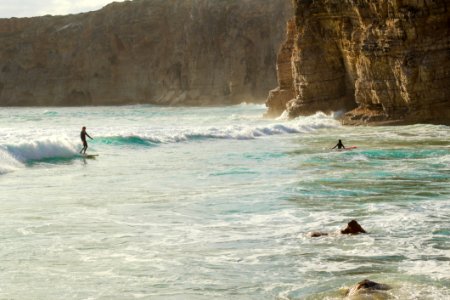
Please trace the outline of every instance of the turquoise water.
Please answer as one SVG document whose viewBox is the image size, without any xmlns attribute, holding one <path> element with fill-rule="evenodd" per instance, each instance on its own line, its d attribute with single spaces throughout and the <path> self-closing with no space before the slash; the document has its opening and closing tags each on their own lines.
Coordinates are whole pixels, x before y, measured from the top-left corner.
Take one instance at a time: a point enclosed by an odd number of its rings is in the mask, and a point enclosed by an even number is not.
<svg viewBox="0 0 450 300">
<path fill-rule="evenodd" d="M 388 284 L 394 288 L 387 293 L 392 299 L 450 299 L 450 128 L 445 126 L 421 125 L 394 127 L 343 127 L 330 116 L 319 114 L 290 121 L 262 119 L 264 107 L 259 105 L 240 105 L 226 108 L 166 108 L 147 106 L 70 108 L 4 108 L 0 110 L 0 250 L 0 299 L 344 299 L 344 289 L 366 278 Z M 355 218 L 370 234 L 355 236 L 332 235 L 318 238 L 307 237 L 309 231 L 337 231 Z M 89 142 L 88 154 L 100 154 L 96 159 L 84 159 L 77 154 L 81 146 L 78 133 L 83 125 L 95 140 Z M 359 147 L 351 151 L 329 151 L 341 138 L 345 145 Z"/>
</svg>

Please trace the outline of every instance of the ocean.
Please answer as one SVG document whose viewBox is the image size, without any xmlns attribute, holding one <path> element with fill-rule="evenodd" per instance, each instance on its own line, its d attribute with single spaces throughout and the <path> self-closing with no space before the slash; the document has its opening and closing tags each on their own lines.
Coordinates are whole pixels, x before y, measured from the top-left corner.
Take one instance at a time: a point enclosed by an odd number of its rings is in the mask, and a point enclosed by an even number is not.
<svg viewBox="0 0 450 300">
<path fill-rule="evenodd" d="M 342 127 L 333 115 L 317 114 L 292 120 L 263 118 L 264 105 L 242 104 L 228 107 L 174 108 L 151 106 L 43 108 L 1 108 L 0 116 L 0 299 L 343 299 L 347 288 L 366 278 L 392 286 L 383 296 L 389 299 L 450 299 L 450 127 L 423 124 L 393 127 Z M 354 218 L 369 233 L 353 236 L 334 234 Z M 77 153 L 82 148 L 79 136 L 82 125 L 92 137 L 87 153 L 99 155 L 87 160 Z M 350 151 L 330 150 L 340 138 L 345 145 L 358 147 Z M 316 238 L 307 236 L 309 231 L 325 231 L 333 234 Z"/>
</svg>

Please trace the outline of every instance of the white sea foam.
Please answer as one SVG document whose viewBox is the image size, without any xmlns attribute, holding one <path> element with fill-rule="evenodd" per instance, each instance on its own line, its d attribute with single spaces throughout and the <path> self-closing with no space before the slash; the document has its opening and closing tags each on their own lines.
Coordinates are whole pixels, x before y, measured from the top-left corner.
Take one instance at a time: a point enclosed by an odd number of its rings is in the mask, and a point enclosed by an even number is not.
<svg viewBox="0 0 450 300">
<path fill-rule="evenodd" d="M 450 155 L 445 155 L 441 157 L 440 158 L 440 162 L 446 164 L 450 167 Z"/>
<path fill-rule="evenodd" d="M 276 119 L 276 120 L 280 120 L 285 121 L 289 119 L 289 116 L 287 111 L 286 110 L 277 118 Z"/>
<path fill-rule="evenodd" d="M 158 144 L 161 143 L 173 143 L 204 139 L 224 139 L 249 140 L 267 136 L 286 134 L 304 133 L 308 133 L 327 128 L 335 128 L 340 126 L 338 122 L 332 116 L 321 113 L 308 117 L 303 117 L 288 121 L 282 121 L 266 122 L 258 124 L 253 124 L 245 122 L 240 122 L 236 124 L 225 126 L 216 125 L 214 126 L 199 126 L 175 128 L 136 128 L 131 131 L 122 131 L 119 136 L 114 132 L 109 132 L 104 134 L 105 138 L 119 138 L 129 139 L 131 143 L 136 143 L 136 139 Z"/>
<path fill-rule="evenodd" d="M 350 158 L 351 161 L 365 161 L 363 162 L 369 161 L 369 158 L 367 156 L 360 154 L 361 155 L 356 155 Z"/>
<path fill-rule="evenodd" d="M 333 116 L 322 114 L 290 120 L 268 120 L 262 118 L 263 108 L 249 105 L 220 108 L 162 108 L 146 106 L 120 107 L 54 108 L 58 116 L 46 117 L 44 109 L 25 108 L 0 111 L 0 166 L 23 168 L 13 175 L 0 176 L 0 218 L 4 234 L 9 240 L 0 250 L 0 255 L 7 257 L 2 266 L 3 279 L 1 294 L 4 298 L 48 298 L 48 291 L 57 296 L 67 294 L 67 283 L 71 284 L 70 295 L 74 298 L 105 298 L 142 296 L 146 298 L 218 298 L 343 299 L 338 290 L 340 286 L 351 286 L 365 278 L 394 286 L 389 295 L 396 299 L 448 299 L 448 267 L 448 171 L 448 128 L 412 126 L 406 127 L 341 127 Z M 77 155 L 76 151 L 80 149 L 79 130 L 85 124 L 94 140 L 89 142 L 90 150 L 101 154 L 98 160 L 75 160 L 69 165 L 32 164 L 22 163 L 35 159 Z M 314 239 L 307 236 L 310 231 L 338 232 L 352 219 L 356 219 L 368 231 L 367 235 L 350 236 L 335 234 Z M 345 145 L 358 145 L 358 149 L 350 152 L 329 152 L 337 136 L 342 137 Z M 427 146 L 428 132 L 440 130 Z M 25 281 L 29 283 L 25 291 L 22 287 Z M 121 283 L 127 281 L 127 290 Z"/>
<path fill-rule="evenodd" d="M 50 137 L 32 141 L 25 141 L 13 144 L 2 145 L 2 151 L 5 157 L 14 162 L 15 165 L 25 162 L 50 158 L 67 158 L 72 157 L 77 154 L 76 144 L 67 138 Z"/>
<path fill-rule="evenodd" d="M 11 172 L 16 170 L 22 167 L 24 165 L 23 164 L 13 157 L 9 152 L 4 149 L 0 148 L 0 174 L 3 174 Z"/>
<path fill-rule="evenodd" d="M 243 107 L 247 107 L 256 108 L 265 109 L 266 107 L 266 105 L 264 104 L 259 104 L 244 102 L 241 103 L 235 106 Z"/>
<path fill-rule="evenodd" d="M 213 126 L 205 126 L 182 124 L 177 127 L 159 127 L 154 126 L 123 128 L 119 131 L 113 128 L 100 128 L 96 133 L 94 143 L 102 143 L 116 145 L 125 145 L 129 144 L 140 145 L 164 144 L 214 139 L 248 140 L 276 135 L 309 133 L 326 128 L 334 128 L 340 126 L 333 116 L 320 113 L 311 116 L 288 121 L 276 120 L 272 121 L 262 120 L 256 121 L 244 121 L 240 119 L 232 125 L 224 125 L 227 123 L 220 123 Z M 6 139 L 9 143 L 0 145 L 0 174 L 10 172 L 22 167 L 23 163 L 52 158 L 67 158 L 74 157 L 80 147 L 77 137 L 70 137 L 67 132 L 56 133 L 46 129 L 29 128 L 29 132 L 14 133 Z M 32 139 L 38 134 L 43 137 L 36 140 Z"/>
</svg>

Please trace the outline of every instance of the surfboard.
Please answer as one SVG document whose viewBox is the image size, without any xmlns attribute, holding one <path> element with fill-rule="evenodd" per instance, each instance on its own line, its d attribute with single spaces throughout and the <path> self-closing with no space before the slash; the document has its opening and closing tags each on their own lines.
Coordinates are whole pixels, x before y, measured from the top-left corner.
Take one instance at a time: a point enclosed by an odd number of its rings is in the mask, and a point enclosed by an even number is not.
<svg viewBox="0 0 450 300">
<path fill-rule="evenodd" d="M 83 158 L 91 159 L 94 159 L 100 155 L 97 154 L 85 154 L 84 153 Z"/>
<path fill-rule="evenodd" d="M 351 147 L 347 147 L 342 149 L 335 149 L 338 151 L 349 151 L 359 148 L 356 146 L 349 146 Z"/>
<path fill-rule="evenodd" d="M 355 149 L 358 147 L 356 146 L 349 146 L 351 147 L 347 147 L 344 149 L 349 150 Z"/>
</svg>

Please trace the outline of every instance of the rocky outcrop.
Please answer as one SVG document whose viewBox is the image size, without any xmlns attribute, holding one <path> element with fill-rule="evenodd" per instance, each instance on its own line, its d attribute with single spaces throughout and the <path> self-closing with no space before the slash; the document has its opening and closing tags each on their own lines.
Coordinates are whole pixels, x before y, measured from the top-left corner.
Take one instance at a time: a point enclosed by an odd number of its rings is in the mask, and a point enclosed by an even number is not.
<svg viewBox="0 0 450 300">
<path fill-rule="evenodd" d="M 276 84 L 275 63 L 277 50 L 283 38 L 283 28 L 292 11 L 290 0 L 182 0 L 178 1 L 156 0 L 135 0 L 111 4 L 98 11 L 77 15 L 24 18 L 0 19 L 0 105 L 108 105 L 138 103 L 151 103 L 165 105 L 210 105 L 239 103 L 243 101 L 263 101 L 268 90 Z"/>
<path fill-rule="evenodd" d="M 351 220 L 347 225 L 345 229 L 341 230 L 341 234 L 353 234 L 351 235 L 362 233 L 367 233 L 356 220 Z"/>
<path fill-rule="evenodd" d="M 445 0 L 382 0 L 378 1 L 364 0 L 295 0 L 295 24 L 293 38 L 288 38 L 281 50 L 278 62 L 278 70 L 285 68 L 286 57 L 290 57 L 291 77 L 291 85 L 284 84 L 284 89 L 279 82 L 279 90 L 291 90 L 295 96 L 282 108 L 278 107 L 286 102 L 286 96 L 272 91 L 267 102 L 270 112 L 280 113 L 283 108 L 287 109 L 290 117 L 311 114 L 321 110 L 325 112 L 342 110 L 347 112 L 343 120 L 344 124 L 404 124 L 422 122 L 427 123 L 450 124 L 450 3 Z M 284 72 L 283 81 L 287 80 Z"/>
<path fill-rule="evenodd" d="M 268 108 L 266 115 L 268 117 L 276 117 L 285 111 L 287 102 L 294 98 L 295 94 L 292 77 L 293 70 L 291 62 L 292 54 L 294 48 L 295 28 L 295 22 L 291 19 L 288 23 L 286 33 L 287 38 L 278 53 L 276 67 L 277 65 L 277 71 L 278 87 L 275 89 L 270 91 L 266 104 Z"/>
<path fill-rule="evenodd" d="M 367 233 L 362 227 L 356 220 L 351 220 L 344 229 L 340 230 L 339 233 L 342 234 L 356 235 L 360 233 Z M 309 232 L 307 235 L 310 237 L 316 237 L 327 236 L 331 234 L 327 232 L 325 232 L 315 231 L 313 232 Z"/>
<path fill-rule="evenodd" d="M 379 283 L 366 279 L 364 279 L 364 280 L 358 283 L 354 286 L 348 291 L 348 296 L 354 296 L 368 294 L 372 294 L 381 293 L 388 290 L 393 289 L 388 285 Z"/>
</svg>

